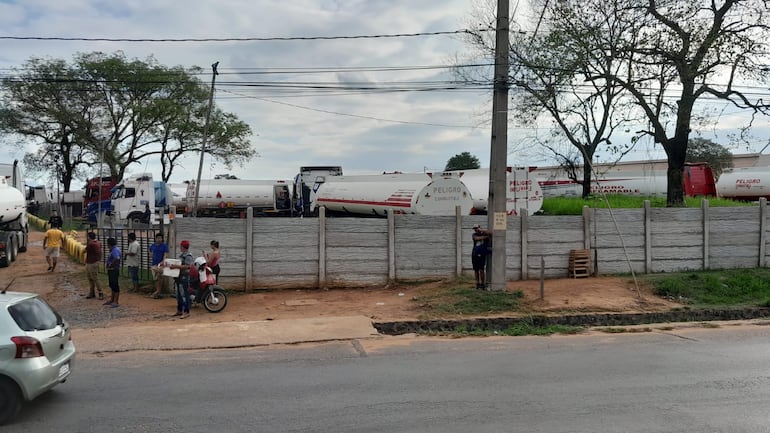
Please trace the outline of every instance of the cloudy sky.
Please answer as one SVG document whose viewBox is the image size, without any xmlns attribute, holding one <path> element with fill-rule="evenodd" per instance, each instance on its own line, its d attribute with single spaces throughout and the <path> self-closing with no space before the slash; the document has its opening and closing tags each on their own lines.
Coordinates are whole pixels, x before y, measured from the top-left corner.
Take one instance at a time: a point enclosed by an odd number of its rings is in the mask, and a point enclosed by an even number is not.
<svg viewBox="0 0 770 433">
<path fill-rule="evenodd" d="M 204 162 L 203 178 L 226 172 L 248 179 L 292 178 L 302 165 L 341 165 L 347 175 L 397 170 L 407 172 L 441 169 L 452 155 L 467 151 L 477 156 L 485 167 L 489 166 L 491 89 L 425 90 L 445 86 L 453 79 L 448 67 L 455 57 L 466 57 L 468 48 L 458 35 L 440 35 L 388 38 L 164 42 L 61 41 L 0 39 L 0 76 L 34 56 L 72 60 L 73 53 L 99 51 L 110 53 L 121 49 L 129 59 L 153 56 L 163 65 L 200 66 L 208 73 L 213 62 L 220 62 L 215 102 L 249 124 L 253 130 L 252 147 L 260 156 L 230 170 L 208 158 Z M 363 35 L 382 35 L 448 32 L 468 28 L 474 0 L 300 0 L 288 1 L 244 0 L 153 0 L 0 0 L 0 36 L 127 39 L 164 39 L 303 38 Z M 543 151 L 527 144 L 532 128 L 509 129 L 509 165 L 553 165 Z M 171 179 L 177 182 L 194 178 L 198 167 L 197 157 L 186 160 Z M 342 86 L 342 90 L 278 89 L 273 84 L 295 84 L 299 82 Z M 631 159 L 663 158 L 659 146 L 642 142 Z M 0 161 L 21 157 L 23 153 L 0 141 Z M 744 145 L 738 153 L 760 150 L 767 142 L 766 137 Z M 351 86 L 409 89 L 400 92 L 351 90 Z M 719 127 L 703 133 L 723 142 L 727 133 Z M 131 167 L 131 172 L 161 172 L 151 165 Z M 721 119 L 732 119 L 720 104 L 714 107 Z M 269 83 L 267 87 L 245 87 L 246 82 Z M 212 76 L 205 74 L 200 79 L 209 84 Z M 522 14 L 518 19 L 526 22 L 529 18 Z"/>
</svg>

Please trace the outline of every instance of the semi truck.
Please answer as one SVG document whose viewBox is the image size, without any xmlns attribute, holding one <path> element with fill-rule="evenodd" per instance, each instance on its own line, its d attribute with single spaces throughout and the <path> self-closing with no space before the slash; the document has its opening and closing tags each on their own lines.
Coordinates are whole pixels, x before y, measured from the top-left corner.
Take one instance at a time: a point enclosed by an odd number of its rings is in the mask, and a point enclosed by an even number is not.
<svg viewBox="0 0 770 433">
<path fill-rule="evenodd" d="M 83 198 L 83 207 L 85 215 L 87 221 L 93 223 L 97 222 L 97 215 L 100 213 L 108 213 L 111 208 L 111 199 L 112 189 L 117 183 L 109 176 L 91 178 L 86 181 L 85 190 Z"/>
<path fill-rule="evenodd" d="M 26 251 L 28 246 L 28 233 L 29 229 L 26 198 L 24 193 L 25 189 L 24 180 L 17 160 L 11 164 L 0 164 L 0 267 L 6 267 L 16 260 L 18 254 Z"/>
<path fill-rule="evenodd" d="M 119 225 L 142 223 L 154 225 L 158 223 L 158 214 L 163 215 L 169 203 L 168 201 L 171 196 L 171 192 L 165 182 L 159 181 L 154 181 L 152 175 L 147 173 L 143 173 L 133 176 L 129 176 L 112 188 L 110 215 L 113 223 Z M 149 220 L 145 215 L 147 208 L 150 212 Z"/>
</svg>

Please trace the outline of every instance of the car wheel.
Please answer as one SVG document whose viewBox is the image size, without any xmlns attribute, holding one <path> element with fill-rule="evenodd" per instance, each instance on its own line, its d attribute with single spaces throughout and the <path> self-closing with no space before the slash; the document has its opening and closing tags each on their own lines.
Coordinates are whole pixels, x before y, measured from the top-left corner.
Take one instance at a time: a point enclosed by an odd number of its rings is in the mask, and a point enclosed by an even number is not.
<svg viewBox="0 0 770 433">
<path fill-rule="evenodd" d="M 22 397 L 17 385 L 8 379 L 0 379 L 0 425 L 5 424 L 16 416 L 20 411 L 22 404 Z"/>
</svg>

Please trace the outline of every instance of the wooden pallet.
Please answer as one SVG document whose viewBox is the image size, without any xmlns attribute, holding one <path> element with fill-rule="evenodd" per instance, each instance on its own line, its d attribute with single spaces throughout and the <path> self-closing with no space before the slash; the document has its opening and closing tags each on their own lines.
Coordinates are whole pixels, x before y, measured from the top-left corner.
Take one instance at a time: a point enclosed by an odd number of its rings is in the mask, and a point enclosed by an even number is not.
<svg viewBox="0 0 770 433">
<path fill-rule="evenodd" d="M 584 249 L 580 250 L 571 250 L 569 258 L 569 276 L 573 278 L 580 278 L 589 277 L 591 272 L 590 257 L 590 250 Z"/>
</svg>

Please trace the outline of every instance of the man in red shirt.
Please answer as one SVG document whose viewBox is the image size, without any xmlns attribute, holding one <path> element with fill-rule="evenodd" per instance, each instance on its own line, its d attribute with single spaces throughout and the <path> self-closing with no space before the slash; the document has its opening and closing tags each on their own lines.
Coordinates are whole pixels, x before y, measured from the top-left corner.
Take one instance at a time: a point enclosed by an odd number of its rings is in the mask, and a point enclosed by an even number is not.
<svg viewBox="0 0 770 433">
<path fill-rule="evenodd" d="M 98 299 L 103 300 L 104 296 L 98 277 L 98 268 L 102 253 L 100 242 L 96 238 L 96 234 L 92 232 L 87 233 L 88 241 L 86 247 L 86 256 L 85 263 L 86 271 L 89 283 L 89 293 L 86 297 L 86 299 L 91 299 L 95 298 L 95 288 L 98 292 Z"/>
</svg>

